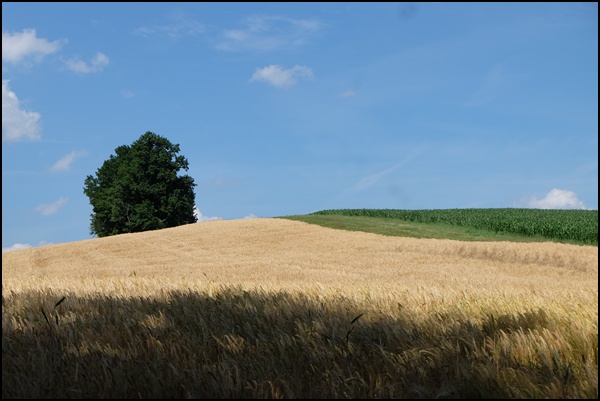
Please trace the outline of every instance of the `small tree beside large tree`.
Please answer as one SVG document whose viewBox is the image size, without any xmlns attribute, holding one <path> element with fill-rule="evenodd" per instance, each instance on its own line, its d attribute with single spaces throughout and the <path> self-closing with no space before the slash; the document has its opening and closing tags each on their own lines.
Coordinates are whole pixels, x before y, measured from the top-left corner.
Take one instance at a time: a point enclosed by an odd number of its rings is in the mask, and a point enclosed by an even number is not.
<svg viewBox="0 0 600 401">
<path fill-rule="evenodd" d="M 115 155 L 111 155 L 97 171 L 95 176 L 87 175 L 84 185 L 84 192 L 93 208 L 91 216 L 90 234 L 102 237 L 125 233 L 132 233 L 178 226 L 196 222 L 197 218 L 194 214 L 195 198 L 193 178 L 187 175 L 177 176 L 180 169 L 187 171 L 189 167 L 188 160 L 183 156 L 178 155 L 180 149 L 179 144 L 173 144 L 165 138 L 151 132 L 147 132 L 130 146 L 124 145 L 115 148 Z"/>
</svg>

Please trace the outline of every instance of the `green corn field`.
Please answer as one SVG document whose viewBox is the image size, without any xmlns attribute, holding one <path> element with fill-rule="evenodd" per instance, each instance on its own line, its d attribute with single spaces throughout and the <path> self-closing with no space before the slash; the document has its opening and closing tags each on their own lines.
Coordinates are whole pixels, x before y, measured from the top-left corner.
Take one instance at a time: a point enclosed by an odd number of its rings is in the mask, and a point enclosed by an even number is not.
<svg viewBox="0 0 600 401">
<path fill-rule="evenodd" d="M 593 245 L 598 245 L 598 210 L 551 210 L 516 208 L 496 208 L 474 209 L 437 209 L 427 210 L 377 209 L 347 209 L 325 210 L 310 213 L 314 215 L 334 215 L 388 218 L 420 223 L 440 223 L 489 230 L 498 233 L 502 232 L 532 237 L 541 237 L 549 239 L 572 241 Z"/>
</svg>

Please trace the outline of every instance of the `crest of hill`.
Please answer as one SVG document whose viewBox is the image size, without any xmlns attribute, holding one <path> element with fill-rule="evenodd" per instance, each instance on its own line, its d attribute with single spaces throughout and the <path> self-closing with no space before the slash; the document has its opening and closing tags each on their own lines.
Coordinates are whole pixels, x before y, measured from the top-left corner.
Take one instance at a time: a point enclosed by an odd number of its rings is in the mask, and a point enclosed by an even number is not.
<svg viewBox="0 0 600 401">
<path fill-rule="evenodd" d="M 212 221 L 147 232 L 120 235 L 8 252 L 2 254 L 3 288 L 11 280 L 39 280 L 46 283 L 69 280 L 100 280 L 118 277 L 146 278 L 166 283 L 170 281 L 193 282 L 289 287 L 308 285 L 340 286 L 391 285 L 411 285 L 448 286 L 452 277 L 454 286 L 472 288 L 478 281 L 490 282 L 500 277 L 523 284 L 530 280 L 538 285 L 540 279 L 551 283 L 566 274 L 587 281 L 598 272 L 598 247 L 551 243 L 471 242 L 393 237 L 369 233 L 338 230 L 286 219 L 257 218 L 249 219 Z"/>
</svg>

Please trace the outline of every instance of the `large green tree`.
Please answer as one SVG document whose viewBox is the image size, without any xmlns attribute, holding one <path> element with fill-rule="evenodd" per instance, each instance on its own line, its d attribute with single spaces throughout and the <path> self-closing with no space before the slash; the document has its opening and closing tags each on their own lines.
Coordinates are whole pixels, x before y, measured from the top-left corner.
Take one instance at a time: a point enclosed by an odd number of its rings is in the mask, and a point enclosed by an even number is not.
<svg viewBox="0 0 600 401">
<path fill-rule="evenodd" d="M 180 149 L 179 144 L 172 144 L 168 139 L 151 132 L 147 132 L 130 146 L 124 145 L 115 148 L 115 155 L 111 155 L 97 171 L 95 176 L 87 175 L 84 185 L 84 192 L 93 208 L 91 216 L 90 233 L 99 237 L 104 237 L 124 233 L 132 233 L 178 226 L 198 221 L 194 214 L 195 197 L 193 178 L 187 175 L 178 176 L 179 169 L 188 170 L 189 166 L 188 161 L 184 156 L 178 155 Z"/>
</svg>

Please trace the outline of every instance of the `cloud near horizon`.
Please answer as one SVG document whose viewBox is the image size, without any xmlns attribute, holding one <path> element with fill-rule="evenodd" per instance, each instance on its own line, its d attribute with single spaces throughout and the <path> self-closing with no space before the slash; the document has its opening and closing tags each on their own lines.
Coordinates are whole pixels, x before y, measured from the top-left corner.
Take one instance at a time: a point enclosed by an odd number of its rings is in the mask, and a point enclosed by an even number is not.
<svg viewBox="0 0 600 401">
<path fill-rule="evenodd" d="M 2 252 L 9 252 L 9 251 L 25 249 L 33 247 L 29 244 L 27 244 L 15 243 L 15 244 L 9 247 L 2 248 Z"/>
<path fill-rule="evenodd" d="M 29 248 L 33 247 L 35 247 L 31 245 L 26 243 L 25 244 L 21 243 L 16 243 L 11 246 L 2 248 L 2 253 L 16 250 L 20 250 Z M 38 247 L 48 245 L 52 245 L 53 243 L 45 241 L 40 241 L 38 245 L 37 244 Z"/>
<path fill-rule="evenodd" d="M 197 207 L 198 206 L 194 206 L 194 215 L 197 219 L 197 221 L 198 223 L 210 221 L 219 220 L 224 220 L 220 217 L 214 217 L 204 216 Z"/>
<path fill-rule="evenodd" d="M 197 220 L 198 223 L 211 221 L 220 220 L 224 220 L 223 218 L 214 216 L 215 217 L 211 217 L 203 215 L 197 207 L 198 206 L 194 206 L 194 216 L 196 216 Z M 257 218 L 259 217 L 252 213 L 248 214 L 241 219 L 250 219 Z"/>
<path fill-rule="evenodd" d="M 587 209 L 583 202 L 577 198 L 577 195 L 572 191 L 553 188 L 543 199 L 531 198 L 528 202 L 528 207 L 542 209 Z"/>
<path fill-rule="evenodd" d="M 41 116 L 40 113 L 26 110 L 22 107 L 17 96 L 9 87 L 9 80 L 2 80 L 2 142 L 11 142 L 26 139 L 35 140 L 41 138 L 39 121 Z"/>
<path fill-rule="evenodd" d="M 253 75 L 250 81 L 260 81 L 265 82 L 277 88 L 288 88 L 296 84 L 298 79 L 302 78 L 307 79 L 314 79 L 314 75 L 311 69 L 306 66 L 302 66 L 296 65 L 292 68 L 286 69 L 279 65 L 270 65 L 263 68 L 258 68 Z"/>
</svg>

